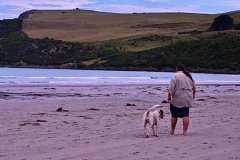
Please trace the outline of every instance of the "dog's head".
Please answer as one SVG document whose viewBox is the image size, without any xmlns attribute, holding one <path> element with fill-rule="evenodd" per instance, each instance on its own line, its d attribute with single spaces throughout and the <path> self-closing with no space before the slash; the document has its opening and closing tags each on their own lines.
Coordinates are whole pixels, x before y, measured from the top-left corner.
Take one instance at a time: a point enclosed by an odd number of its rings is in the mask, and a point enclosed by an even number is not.
<svg viewBox="0 0 240 160">
<path fill-rule="evenodd" d="M 161 109 L 159 112 L 159 116 L 162 120 L 163 119 L 164 113 L 163 109 L 162 111 Z"/>
</svg>

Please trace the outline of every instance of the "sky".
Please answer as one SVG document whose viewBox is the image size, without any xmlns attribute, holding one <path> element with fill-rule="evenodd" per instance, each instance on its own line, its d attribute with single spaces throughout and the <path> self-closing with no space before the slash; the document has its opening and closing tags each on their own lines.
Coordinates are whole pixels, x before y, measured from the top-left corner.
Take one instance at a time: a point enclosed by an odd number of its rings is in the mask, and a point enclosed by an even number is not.
<svg viewBox="0 0 240 160">
<path fill-rule="evenodd" d="M 240 0 L 0 0 L 0 19 L 6 19 L 15 18 L 19 16 L 22 12 L 33 9 L 72 9 L 76 8 L 93 10 L 100 11 L 120 13 L 146 12 L 183 12 L 206 13 L 221 13 L 236 10 L 240 10 Z"/>
</svg>

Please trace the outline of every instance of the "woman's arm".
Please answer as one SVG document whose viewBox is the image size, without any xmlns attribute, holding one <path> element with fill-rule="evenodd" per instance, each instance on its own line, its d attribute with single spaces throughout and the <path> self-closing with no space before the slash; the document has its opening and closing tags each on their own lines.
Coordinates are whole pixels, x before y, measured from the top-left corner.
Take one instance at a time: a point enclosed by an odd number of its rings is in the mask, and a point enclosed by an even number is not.
<svg viewBox="0 0 240 160">
<path fill-rule="evenodd" d="M 194 86 L 193 91 L 193 99 L 195 99 L 196 90 Z"/>
<path fill-rule="evenodd" d="M 172 96 L 174 96 L 176 85 L 176 81 L 175 77 L 172 77 L 170 81 L 169 87 L 168 90 L 168 101 L 169 103 L 172 99 Z"/>
<path fill-rule="evenodd" d="M 171 94 L 168 90 L 168 101 L 169 103 L 172 99 Z"/>
<path fill-rule="evenodd" d="M 196 91 L 195 81 L 193 81 L 193 99 L 195 99 Z"/>
</svg>

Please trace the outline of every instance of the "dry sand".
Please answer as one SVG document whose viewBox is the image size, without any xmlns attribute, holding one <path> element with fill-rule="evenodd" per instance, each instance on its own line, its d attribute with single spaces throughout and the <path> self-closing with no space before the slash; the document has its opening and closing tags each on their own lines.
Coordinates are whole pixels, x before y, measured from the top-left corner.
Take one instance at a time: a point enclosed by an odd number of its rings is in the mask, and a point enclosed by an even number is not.
<svg viewBox="0 0 240 160">
<path fill-rule="evenodd" d="M 166 160 L 175 159 L 198 160 L 240 160 L 240 86 L 236 85 L 229 86 L 213 85 L 208 85 L 198 86 L 198 91 L 196 101 L 194 106 L 190 111 L 191 122 L 188 136 L 181 136 L 181 127 L 182 123 L 180 120 L 177 127 L 176 136 L 171 136 L 168 134 L 170 117 L 168 104 L 164 104 L 165 117 L 161 121 L 159 129 L 159 137 L 144 138 L 142 120 L 142 115 L 145 110 L 152 105 L 161 103 L 166 97 L 166 90 L 167 86 L 161 85 L 127 85 L 123 86 L 106 86 L 50 87 L 0 87 L 0 159 L 3 160 L 112 160 L 149 160 L 162 159 Z M 60 113 L 55 111 L 60 105 L 70 112 L 64 112 Z M 135 104 L 137 106 L 126 106 L 127 103 Z"/>
</svg>

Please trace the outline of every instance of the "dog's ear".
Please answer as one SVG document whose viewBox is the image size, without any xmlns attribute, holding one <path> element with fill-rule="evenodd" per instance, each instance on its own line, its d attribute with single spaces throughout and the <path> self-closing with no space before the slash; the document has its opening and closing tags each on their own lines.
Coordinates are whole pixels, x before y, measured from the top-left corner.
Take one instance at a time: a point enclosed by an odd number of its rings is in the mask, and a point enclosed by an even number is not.
<svg viewBox="0 0 240 160">
<path fill-rule="evenodd" d="M 159 111 L 160 117 L 162 120 L 164 115 L 164 114 L 163 110 L 161 110 Z"/>
</svg>

